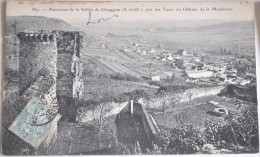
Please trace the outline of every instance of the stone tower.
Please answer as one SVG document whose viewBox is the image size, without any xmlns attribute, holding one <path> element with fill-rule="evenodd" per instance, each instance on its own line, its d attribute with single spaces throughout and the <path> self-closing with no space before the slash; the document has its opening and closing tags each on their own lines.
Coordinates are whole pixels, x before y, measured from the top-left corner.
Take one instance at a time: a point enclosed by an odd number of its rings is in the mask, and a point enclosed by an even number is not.
<svg viewBox="0 0 260 157">
<path fill-rule="evenodd" d="M 33 33 L 29 33 L 23 32 L 16 34 L 20 41 L 19 51 L 19 78 L 20 94 L 24 94 L 26 90 L 30 88 L 35 82 L 40 82 L 41 86 L 37 89 L 37 93 L 49 94 L 53 101 L 52 104 L 57 104 L 56 95 L 56 88 L 57 66 L 57 51 L 56 36 L 54 33 L 45 31 L 34 31 Z"/>
<path fill-rule="evenodd" d="M 19 70 L 19 74 L 20 94 L 22 94 L 33 84 L 37 81 L 41 81 L 41 87 L 36 91 L 45 94 L 47 94 L 51 97 L 54 107 L 57 102 L 57 97 L 59 101 L 58 107 L 63 117 L 67 117 L 68 121 L 75 121 L 76 115 L 76 111 L 75 100 L 80 99 L 82 96 L 83 89 L 82 70 L 81 52 L 82 44 L 82 39 L 83 37 L 81 33 L 76 31 L 35 31 L 33 32 L 22 32 L 17 34 L 20 41 L 20 45 Z"/>
</svg>

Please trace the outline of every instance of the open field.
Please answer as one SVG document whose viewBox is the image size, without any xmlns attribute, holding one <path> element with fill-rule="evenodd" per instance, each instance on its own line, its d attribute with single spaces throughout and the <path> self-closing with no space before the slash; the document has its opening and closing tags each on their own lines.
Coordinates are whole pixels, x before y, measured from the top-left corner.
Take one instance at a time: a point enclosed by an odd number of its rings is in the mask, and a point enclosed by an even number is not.
<svg viewBox="0 0 260 157">
<path fill-rule="evenodd" d="M 208 114 L 208 112 L 214 110 L 215 107 L 211 105 L 207 104 L 199 104 L 193 106 L 178 110 L 175 110 L 172 114 L 171 112 L 167 112 L 166 114 L 161 113 L 159 114 L 152 114 L 157 122 L 161 128 L 168 130 L 170 130 L 178 126 L 179 125 L 187 125 L 191 124 L 203 128 L 204 124 L 206 120 L 209 120 L 217 122 L 222 122 L 225 120 L 221 117 L 218 117 Z"/>
<path fill-rule="evenodd" d="M 85 78 L 84 81 L 84 99 L 88 99 L 95 98 L 96 95 L 100 95 L 101 97 L 104 93 L 108 92 L 112 93 L 114 97 L 116 97 L 124 93 L 133 91 L 137 89 L 140 90 L 154 90 L 156 89 L 149 86 L 149 85 L 136 82 L 125 81 L 121 80 L 105 79 L 89 78 Z"/>
<path fill-rule="evenodd" d="M 148 112 L 153 115 L 159 126 L 163 128 L 163 129 L 170 130 L 179 125 L 184 125 L 191 124 L 203 128 L 206 121 L 211 121 L 215 122 L 224 123 L 224 117 L 216 117 L 218 116 L 212 114 L 215 108 L 224 108 L 228 109 L 230 113 L 235 113 L 239 110 L 237 110 L 237 106 L 235 104 L 236 99 L 231 98 L 227 97 L 213 96 L 207 96 L 209 97 L 204 97 L 195 99 L 188 102 L 176 104 L 170 104 L 166 106 L 167 110 L 163 113 L 161 108 L 158 108 L 158 111 L 154 110 L 149 112 L 148 108 Z M 256 104 L 248 102 L 243 102 L 245 109 L 249 109 Z M 209 100 L 210 101 L 220 102 L 219 103 L 218 105 L 208 104 Z M 173 109 L 172 105 L 174 105 Z"/>
</svg>

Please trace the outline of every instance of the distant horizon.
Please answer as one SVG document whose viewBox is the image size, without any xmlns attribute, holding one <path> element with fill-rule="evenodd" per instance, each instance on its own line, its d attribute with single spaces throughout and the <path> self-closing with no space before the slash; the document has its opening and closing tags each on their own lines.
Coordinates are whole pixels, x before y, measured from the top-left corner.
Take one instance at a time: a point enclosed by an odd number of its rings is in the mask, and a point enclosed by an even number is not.
<svg viewBox="0 0 260 157">
<path fill-rule="evenodd" d="M 173 23 L 177 24 L 177 27 L 184 28 L 184 26 L 182 26 L 178 26 L 178 22 L 191 23 L 194 25 L 194 24 L 197 26 L 191 26 L 190 27 L 197 28 L 206 26 L 222 24 L 241 23 L 250 23 L 255 21 L 253 20 L 234 21 L 229 20 L 221 19 L 223 20 L 209 19 L 194 19 L 190 20 L 186 19 L 177 19 L 170 21 L 167 19 L 158 19 L 160 20 L 156 20 L 156 23 L 164 23 L 166 22 L 174 24 Z M 8 17 L 35 17 L 44 18 L 61 20 L 72 26 L 77 27 L 82 27 L 83 24 L 84 26 L 86 22 L 82 22 L 82 19 L 76 18 L 72 20 L 68 20 L 60 18 L 43 16 L 39 16 L 23 15 L 19 15 L 17 16 L 5 16 Z M 154 20 L 150 19 L 140 20 L 142 19 L 138 19 L 134 20 L 130 20 L 132 21 L 126 20 L 122 20 L 118 21 L 114 20 L 112 25 L 116 25 L 114 24 L 120 25 L 120 24 L 124 25 L 127 23 L 137 23 L 135 22 L 142 23 L 155 23 Z M 200 22 L 202 21 L 206 23 L 196 23 L 197 22 L 195 21 Z M 105 22 L 106 23 L 102 23 L 108 26 L 111 22 L 108 24 Z M 185 26 L 186 27 L 188 28 L 189 26 Z"/>
</svg>

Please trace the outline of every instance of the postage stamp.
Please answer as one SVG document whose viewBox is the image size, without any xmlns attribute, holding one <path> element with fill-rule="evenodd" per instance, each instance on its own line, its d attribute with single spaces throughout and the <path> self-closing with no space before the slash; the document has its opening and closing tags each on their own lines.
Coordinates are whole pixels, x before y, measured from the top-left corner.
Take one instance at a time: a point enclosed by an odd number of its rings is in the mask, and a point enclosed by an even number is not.
<svg viewBox="0 0 260 157">
<path fill-rule="evenodd" d="M 61 116 L 53 111 L 38 98 L 37 97 L 33 97 L 28 103 L 21 113 L 18 116 L 11 126 L 9 128 L 11 131 L 28 143 L 32 146 L 37 149 L 41 143 L 46 137 L 54 125 L 56 125 L 57 121 L 59 120 Z"/>
</svg>

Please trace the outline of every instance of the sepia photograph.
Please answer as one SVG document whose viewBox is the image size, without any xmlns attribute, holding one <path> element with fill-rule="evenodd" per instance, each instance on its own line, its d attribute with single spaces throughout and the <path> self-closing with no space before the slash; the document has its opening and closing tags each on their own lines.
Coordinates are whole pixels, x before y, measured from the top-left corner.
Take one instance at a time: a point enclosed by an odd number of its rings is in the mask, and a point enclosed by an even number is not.
<svg viewBox="0 0 260 157">
<path fill-rule="evenodd" d="M 257 96 L 254 16 L 254 4 L 250 2 L 51 2 L 11 1 L 6 4 L 4 65 L 2 128 L 2 154 L 7 155 L 142 155 L 233 154 L 254 154 L 259 153 L 259 141 Z"/>
</svg>

